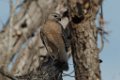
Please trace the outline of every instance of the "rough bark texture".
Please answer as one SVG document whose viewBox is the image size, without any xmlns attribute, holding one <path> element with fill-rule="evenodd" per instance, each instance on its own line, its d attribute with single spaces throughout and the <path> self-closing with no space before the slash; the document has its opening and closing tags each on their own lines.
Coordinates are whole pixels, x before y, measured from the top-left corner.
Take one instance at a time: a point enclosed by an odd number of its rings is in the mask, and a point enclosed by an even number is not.
<svg viewBox="0 0 120 80">
<path fill-rule="evenodd" d="M 101 80 L 99 60 L 99 50 L 97 47 L 97 29 L 95 23 L 95 18 L 101 4 L 102 0 L 24 0 L 23 4 L 21 5 L 20 6 L 20 10 L 18 13 L 14 14 L 11 15 L 7 23 L 3 28 L 3 29 L 0 33 L 0 80 L 9 80 L 8 78 L 12 79 L 13 80 L 62 80 L 62 71 L 61 71 L 57 68 L 56 67 L 54 62 L 51 58 L 47 57 L 46 56 L 48 52 L 47 51 L 45 45 L 44 45 L 40 36 L 40 32 L 41 28 L 44 24 L 47 19 L 48 15 L 51 13 L 58 13 L 62 15 L 68 8 L 67 14 L 64 15 L 66 16 L 67 15 L 68 20 L 64 19 L 66 20 L 61 21 L 61 23 L 63 27 L 68 27 L 65 29 L 68 29 L 65 34 L 68 35 L 71 33 L 71 36 L 66 36 L 70 39 L 64 44 L 67 44 L 68 42 L 69 48 L 70 44 L 69 44 L 71 41 L 72 49 L 72 53 L 74 65 L 75 72 L 75 76 L 76 80 Z M 11 14 L 13 10 L 11 9 Z"/>
<path fill-rule="evenodd" d="M 92 5 L 87 7 L 89 7 L 89 9 L 85 11 L 87 11 L 87 13 L 85 13 L 83 8 L 86 3 L 85 1 L 84 0 L 80 0 L 84 2 L 82 2 L 75 0 L 77 1 L 70 0 L 70 8 L 71 14 L 70 12 L 71 17 L 70 15 L 72 22 L 71 21 L 72 28 L 71 26 L 72 43 L 72 50 L 74 51 L 72 51 L 74 66 L 75 72 L 75 76 L 76 80 L 101 80 L 100 66 L 99 61 L 99 50 L 97 44 L 97 29 L 95 23 L 95 19 L 97 11 L 98 12 L 100 4 L 101 4 L 101 1 L 99 0 L 91 0 L 91 3 L 87 2 L 87 4 Z M 81 6 L 81 10 L 84 12 L 81 12 L 81 14 L 77 12 L 74 8 L 78 9 L 77 4 L 78 6 L 77 2 L 78 4 L 79 2 L 79 6 Z M 74 17 L 77 17 L 78 21 L 74 20 Z M 91 10 L 93 12 L 90 12 Z M 77 15 L 75 14 L 76 12 L 77 14 Z M 80 9 L 80 7 L 78 8 Z M 90 8 L 90 11 L 89 10 Z M 86 16 L 87 15 L 89 16 Z M 79 17 L 80 16 L 82 17 Z"/>
<path fill-rule="evenodd" d="M 97 47 L 97 31 L 95 25 L 91 25 L 91 22 L 90 21 L 86 21 L 78 25 L 74 25 L 74 27 L 77 27 L 72 29 L 72 38 L 73 36 L 72 40 L 73 56 L 74 63 L 75 73 L 76 80 L 100 80 L 101 76 L 100 78 L 100 72 L 99 57 L 99 51 Z"/>
</svg>

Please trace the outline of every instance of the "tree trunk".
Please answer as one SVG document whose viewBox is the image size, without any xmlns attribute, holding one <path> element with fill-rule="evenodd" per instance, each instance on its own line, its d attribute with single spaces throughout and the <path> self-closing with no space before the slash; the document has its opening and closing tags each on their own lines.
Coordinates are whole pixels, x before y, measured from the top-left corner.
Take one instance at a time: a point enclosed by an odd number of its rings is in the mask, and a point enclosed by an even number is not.
<svg viewBox="0 0 120 80">
<path fill-rule="evenodd" d="M 85 2 L 85 0 L 81 0 L 81 2 L 77 0 L 69 0 L 70 12 L 70 16 L 72 23 L 71 21 L 72 28 L 71 26 L 72 46 L 72 53 L 74 66 L 75 72 L 75 76 L 76 80 L 101 80 L 100 68 L 99 55 L 99 50 L 97 44 L 97 35 L 98 37 L 97 29 L 95 23 L 95 19 L 98 11 L 101 4 L 101 0 L 91 0 L 91 2 L 89 2 L 89 0 Z M 89 5 L 88 7 L 84 8 L 86 4 Z M 81 13 L 79 13 L 79 10 L 81 10 Z M 86 9 L 86 13 L 85 11 Z"/>
<path fill-rule="evenodd" d="M 77 28 L 72 28 L 72 41 L 73 55 L 73 59 L 75 71 L 75 74 L 76 80 L 100 80 L 101 76 L 100 77 L 100 72 L 99 57 L 99 51 L 97 47 L 97 31 L 95 25 L 91 25 L 91 23 L 88 19 L 88 21 L 86 21 L 82 23 L 78 24 L 80 25 L 75 25 L 73 26 Z"/>
</svg>

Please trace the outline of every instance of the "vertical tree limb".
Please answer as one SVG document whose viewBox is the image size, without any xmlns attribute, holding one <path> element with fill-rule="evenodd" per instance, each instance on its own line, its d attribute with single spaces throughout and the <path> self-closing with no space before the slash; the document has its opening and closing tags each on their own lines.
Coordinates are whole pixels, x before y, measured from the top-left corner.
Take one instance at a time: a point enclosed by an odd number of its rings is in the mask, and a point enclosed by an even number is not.
<svg viewBox="0 0 120 80">
<path fill-rule="evenodd" d="M 70 11 L 71 25 L 72 25 L 71 29 L 72 41 L 72 53 L 74 65 L 75 72 L 75 76 L 76 80 L 101 80 L 100 66 L 99 61 L 99 50 L 97 46 L 97 30 L 95 22 L 95 18 L 99 9 L 99 8 L 101 4 L 101 0 L 87 0 L 89 1 L 81 0 L 82 1 L 76 0 L 69 0 Z M 79 13 L 78 12 L 79 9 L 81 9 L 81 14 Z M 80 6 L 77 6 L 78 5 Z M 89 6 L 86 6 L 87 5 Z M 79 17 L 80 16 L 82 17 Z"/>
</svg>

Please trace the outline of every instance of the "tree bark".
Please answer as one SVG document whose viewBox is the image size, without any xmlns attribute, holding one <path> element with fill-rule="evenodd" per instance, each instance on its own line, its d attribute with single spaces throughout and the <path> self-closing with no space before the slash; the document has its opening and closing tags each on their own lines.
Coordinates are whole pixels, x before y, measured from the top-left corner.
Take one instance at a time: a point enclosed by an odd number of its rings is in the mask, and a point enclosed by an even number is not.
<svg viewBox="0 0 120 80">
<path fill-rule="evenodd" d="M 91 0 L 91 2 L 89 2 L 89 0 L 85 2 L 85 0 L 81 0 L 81 2 L 78 0 L 69 0 L 70 12 L 71 23 L 72 27 L 71 26 L 72 46 L 72 53 L 74 66 L 75 72 L 75 76 L 76 80 L 101 80 L 100 64 L 99 59 L 99 51 L 97 43 L 97 35 L 98 37 L 97 28 L 95 22 L 96 16 L 99 9 L 99 7 L 101 4 L 101 0 Z M 89 6 L 85 8 L 83 8 L 87 3 Z M 79 13 L 79 11 L 81 8 L 81 13 Z M 78 21 L 73 19 L 78 19 Z M 83 11 L 86 10 L 87 12 Z M 78 10 L 75 10 L 76 9 Z"/>
<path fill-rule="evenodd" d="M 100 72 L 99 57 L 99 51 L 97 47 L 97 31 L 95 27 L 95 25 L 90 25 L 91 23 L 90 21 L 86 21 L 78 25 L 74 25 L 74 27 L 78 27 L 73 29 L 72 27 L 72 41 L 73 55 L 73 59 L 75 71 L 75 74 L 76 80 L 101 80 L 100 77 L 101 79 Z"/>
</svg>

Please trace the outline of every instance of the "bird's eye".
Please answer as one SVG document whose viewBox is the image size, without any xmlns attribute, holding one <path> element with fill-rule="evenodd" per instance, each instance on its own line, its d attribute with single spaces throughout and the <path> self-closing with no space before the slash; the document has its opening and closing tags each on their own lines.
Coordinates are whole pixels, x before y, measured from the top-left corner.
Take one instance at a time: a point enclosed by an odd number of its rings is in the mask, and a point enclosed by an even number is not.
<svg viewBox="0 0 120 80">
<path fill-rule="evenodd" d="M 54 17 L 59 17 L 56 15 L 54 15 Z"/>
</svg>

